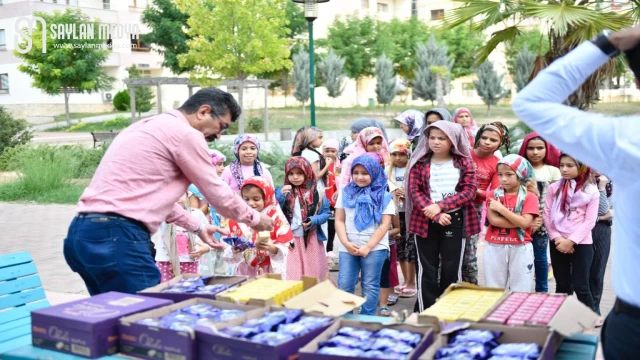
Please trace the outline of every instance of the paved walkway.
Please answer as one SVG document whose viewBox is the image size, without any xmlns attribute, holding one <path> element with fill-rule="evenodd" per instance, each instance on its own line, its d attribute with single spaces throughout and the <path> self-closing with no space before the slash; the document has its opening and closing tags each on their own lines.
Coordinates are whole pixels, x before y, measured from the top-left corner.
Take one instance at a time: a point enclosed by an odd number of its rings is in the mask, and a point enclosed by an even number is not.
<svg viewBox="0 0 640 360">
<path fill-rule="evenodd" d="M 88 116 L 81 119 L 77 119 L 71 120 L 72 125 L 76 124 L 81 121 L 85 123 L 96 123 L 105 122 L 116 118 L 117 117 L 124 117 L 130 120 L 131 116 L 131 112 L 117 112 L 111 114 L 91 116 Z M 36 131 L 42 131 L 59 127 L 63 127 L 67 125 L 66 121 L 57 122 L 37 125 L 32 126 L 29 130 Z M 141 118 L 145 118 L 157 113 L 156 109 L 142 114 Z"/>
</svg>

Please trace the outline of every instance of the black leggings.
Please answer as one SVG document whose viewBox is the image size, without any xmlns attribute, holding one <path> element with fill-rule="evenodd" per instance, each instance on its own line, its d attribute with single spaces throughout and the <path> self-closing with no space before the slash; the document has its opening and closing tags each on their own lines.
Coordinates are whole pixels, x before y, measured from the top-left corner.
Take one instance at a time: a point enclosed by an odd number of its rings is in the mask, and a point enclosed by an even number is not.
<svg viewBox="0 0 640 360">
<path fill-rule="evenodd" d="M 556 249 L 555 244 L 550 244 L 550 252 L 554 275 L 556 282 L 556 293 L 562 293 L 570 295 L 575 291 L 578 300 L 591 309 L 595 311 L 593 297 L 590 288 L 590 270 L 592 265 L 593 255 L 593 244 L 574 245 L 574 254 L 565 254 L 560 252 Z"/>
<path fill-rule="evenodd" d="M 328 252 L 333 251 L 333 247 L 335 234 L 335 218 L 330 218 L 328 221 L 328 231 L 327 238 L 328 236 L 326 251 Z M 336 210 L 332 207 L 330 208 L 332 213 Z"/>
</svg>

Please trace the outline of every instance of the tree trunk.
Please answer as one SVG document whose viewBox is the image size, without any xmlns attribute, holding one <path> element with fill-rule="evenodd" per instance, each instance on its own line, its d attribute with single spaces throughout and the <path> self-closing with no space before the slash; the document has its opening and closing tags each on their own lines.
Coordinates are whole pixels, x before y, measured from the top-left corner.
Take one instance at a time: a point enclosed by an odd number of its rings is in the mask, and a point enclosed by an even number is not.
<svg viewBox="0 0 640 360">
<path fill-rule="evenodd" d="M 437 77 L 436 75 L 436 96 L 438 107 L 445 108 L 446 108 L 446 104 L 444 100 L 444 94 L 443 81 L 442 77 L 438 75 Z"/>
<path fill-rule="evenodd" d="M 488 107 L 487 112 L 487 116 L 490 116 L 490 112 L 491 104 L 487 104 Z"/>
<path fill-rule="evenodd" d="M 359 99 L 359 86 L 358 88 L 359 82 L 359 78 L 357 78 L 355 79 L 356 83 L 356 106 L 360 106 Z"/>
<path fill-rule="evenodd" d="M 64 87 L 64 91 L 65 107 L 65 114 L 67 125 L 71 125 L 70 115 L 69 104 L 69 99 L 70 95 L 69 91 L 67 87 Z"/>
<path fill-rule="evenodd" d="M 383 113 L 386 118 L 386 109 L 387 105 L 385 104 L 383 104 Z"/>
<path fill-rule="evenodd" d="M 239 126 L 239 134 L 244 134 L 244 120 L 243 97 L 243 93 L 244 79 L 240 79 L 238 92 L 239 91 L 238 99 L 239 105 L 241 109 L 242 110 L 238 120 Z"/>
<path fill-rule="evenodd" d="M 305 102 L 303 102 L 302 105 L 303 105 L 302 108 L 302 116 L 305 117 Z"/>
</svg>

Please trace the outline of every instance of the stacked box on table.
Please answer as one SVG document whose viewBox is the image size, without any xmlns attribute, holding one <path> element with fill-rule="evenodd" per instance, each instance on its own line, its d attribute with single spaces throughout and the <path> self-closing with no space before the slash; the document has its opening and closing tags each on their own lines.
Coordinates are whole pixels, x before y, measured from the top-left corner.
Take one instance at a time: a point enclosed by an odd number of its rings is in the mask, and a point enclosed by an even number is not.
<svg viewBox="0 0 640 360">
<path fill-rule="evenodd" d="M 205 294 L 197 293 L 174 293 L 162 292 L 185 279 L 200 278 L 204 280 L 205 285 L 227 285 L 230 289 L 248 280 L 248 277 L 244 276 L 216 276 L 206 277 L 195 274 L 184 274 L 175 277 L 169 281 L 161 283 L 153 287 L 148 288 L 138 292 L 139 295 L 154 297 L 173 300 L 175 302 L 179 302 L 195 298 L 207 298 L 212 300 L 216 300 L 216 295 L 227 290 L 226 288 L 217 293 L 209 293 Z"/>
<path fill-rule="evenodd" d="M 407 331 L 422 335 L 420 342 L 415 347 L 413 351 L 407 355 L 405 359 L 410 360 L 415 360 L 419 358 L 433 342 L 436 335 L 433 327 L 429 325 L 403 324 L 385 324 L 342 319 L 338 320 L 304 347 L 300 349 L 300 360 L 307 360 L 349 359 L 364 359 L 364 357 L 359 357 L 332 355 L 327 355 L 316 353 L 320 348 L 320 343 L 329 339 L 342 327 L 348 327 L 369 330 L 367 331 L 376 332 L 383 329 L 392 329 L 402 331 Z"/>
<path fill-rule="evenodd" d="M 198 347 L 199 359 L 206 359 L 285 360 L 298 354 L 299 349 L 311 341 L 332 324 L 320 327 L 283 344 L 275 346 L 256 343 L 245 340 L 223 336 L 217 332 L 228 327 L 244 324 L 245 319 L 236 319 L 216 327 L 216 330 L 197 327 L 196 332 Z M 310 288 L 301 294 L 285 302 L 285 307 L 271 306 L 247 314 L 247 319 L 257 319 L 267 312 L 289 309 L 303 310 L 303 316 L 324 317 L 336 318 L 364 304 L 365 299 L 349 293 L 336 289 L 328 280 Z M 310 284 L 314 282 L 309 279 L 306 283 Z"/>
<path fill-rule="evenodd" d="M 145 359 L 174 359 L 193 360 L 197 359 L 197 350 L 195 330 L 189 330 L 179 331 L 166 328 L 152 326 L 136 323 L 141 319 L 158 318 L 169 314 L 177 310 L 196 304 L 209 304 L 218 309 L 235 309 L 247 312 L 255 311 L 258 307 L 240 305 L 200 298 L 195 298 L 189 300 L 149 311 L 128 316 L 120 319 L 120 350 L 123 354 Z"/>
<path fill-rule="evenodd" d="M 457 331 L 465 329 L 476 330 L 487 330 L 501 332 L 502 334 L 498 340 L 498 344 L 519 343 L 536 343 L 540 348 L 540 354 L 536 360 L 555 360 L 555 352 L 560 339 L 552 330 L 540 327 L 511 326 L 499 324 L 463 322 L 457 323 L 449 323 L 442 327 L 439 326 L 437 319 L 420 316 L 418 322 L 422 324 L 434 326 L 439 334 L 431 345 L 419 359 L 422 360 L 433 360 L 438 349 L 447 345 L 451 336 Z"/>
<path fill-rule="evenodd" d="M 432 316 L 444 321 L 480 321 L 498 305 L 505 296 L 505 290 L 501 288 L 495 288 L 478 286 L 470 283 L 460 282 L 456 284 L 451 284 L 434 304 L 419 315 L 424 316 Z"/>
<path fill-rule="evenodd" d="M 118 322 L 119 318 L 132 314 L 172 304 L 172 300 L 154 298 L 115 292 L 109 292 L 88 298 L 34 311 L 31 312 L 32 332 L 32 341 L 34 346 L 91 358 L 117 353 L 118 348 Z"/>
<path fill-rule="evenodd" d="M 280 306 L 286 301 L 305 292 L 318 284 L 318 278 L 303 276 L 301 281 L 282 280 L 282 276 L 279 274 L 264 274 L 252 279 L 251 279 L 241 284 L 234 288 L 223 292 L 216 295 L 216 300 L 237 303 L 243 303 L 249 305 L 262 307 L 275 305 Z M 256 283 L 261 281 L 261 279 L 267 279 L 285 282 L 290 284 L 290 293 L 281 299 L 277 299 L 273 297 L 266 298 L 255 292 L 249 293 L 245 299 L 234 295 L 238 292 L 242 292 L 246 289 L 253 287 Z"/>
</svg>

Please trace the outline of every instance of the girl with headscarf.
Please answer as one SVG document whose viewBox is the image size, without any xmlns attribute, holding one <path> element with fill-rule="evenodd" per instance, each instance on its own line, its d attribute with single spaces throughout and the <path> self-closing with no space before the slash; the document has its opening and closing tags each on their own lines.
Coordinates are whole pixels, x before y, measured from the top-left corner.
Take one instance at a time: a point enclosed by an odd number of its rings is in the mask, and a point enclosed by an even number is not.
<svg viewBox="0 0 640 360">
<path fill-rule="evenodd" d="M 534 274 L 533 267 L 534 261 L 531 232 L 531 227 L 535 218 L 539 216 L 538 199 L 530 181 L 534 176 L 534 171 L 529 162 L 522 157 L 514 154 L 505 157 L 498 162 L 497 169 L 500 185 L 487 200 L 488 205 L 487 216 L 489 223 L 486 236 L 487 245 L 484 252 L 485 284 L 490 287 L 499 287 L 516 292 L 530 292 Z"/>
<path fill-rule="evenodd" d="M 340 193 L 336 206 L 336 232 L 340 241 L 339 252 L 339 267 L 338 285 L 340 289 L 347 292 L 354 293 L 359 274 L 362 273 L 362 289 L 366 302 L 362 305 L 360 315 L 375 315 L 380 291 L 381 272 L 389 253 L 388 233 L 395 210 L 391 195 L 387 192 L 387 180 L 383 168 L 374 156 L 365 153 L 356 157 L 350 170 L 353 180 L 348 183 Z"/>
<path fill-rule="evenodd" d="M 444 120 L 445 121 L 451 121 L 452 117 L 448 110 L 441 108 L 436 107 L 428 110 L 425 114 L 425 126 L 428 126 L 438 121 Z"/>
<path fill-rule="evenodd" d="M 593 257 L 593 245 L 592 230 L 597 222 L 599 201 L 599 192 L 592 179 L 591 169 L 568 154 L 561 154 L 560 159 L 560 169 L 562 176 L 561 180 L 549 186 L 546 197 L 544 212 L 544 221 L 552 243 L 550 253 L 553 266 L 557 293 L 565 293 L 571 295 L 574 291 L 581 302 L 594 311 L 595 309 L 589 283 L 590 269 Z"/>
<path fill-rule="evenodd" d="M 417 247 L 418 285 L 418 298 L 414 311 L 421 312 L 431 306 L 450 284 L 455 283 L 459 280 L 462 254 L 466 238 L 479 233 L 480 225 L 473 206 L 477 188 L 475 171 L 469 148 L 469 143 L 463 128 L 458 124 L 445 121 L 438 121 L 426 128 L 410 160 L 408 170 L 409 176 L 405 178 L 405 192 L 412 194 L 405 199 L 406 217 L 408 221 L 408 231 L 413 237 Z M 441 264 L 440 282 L 438 284 L 438 270 Z"/>
<path fill-rule="evenodd" d="M 379 128 L 373 127 L 368 127 L 359 132 L 358 136 L 354 143 L 347 149 L 345 151 L 350 154 L 348 158 L 343 161 L 340 181 L 338 187 L 339 191 L 351 182 L 351 164 L 354 159 L 367 152 L 372 152 L 380 155 L 384 159 L 385 163 L 389 160 L 389 154 L 388 145 L 383 132 Z"/>
<path fill-rule="evenodd" d="M 249 248 L 242 252 L 238 252 L 231 246 L 226 247 L 224 251 L 224 258 L 233 270 L 232 274 L 249 276 L 251 278 L 267 273 L 278 273 L 286 277 L 287 271 L 287 257 L 289 249 L 289 243 L 294 239 L 289 223 L 275 200 L 275 192 L 273 186 L 265 179 L 261 177 L 252 177 L 245 180 L 241 188 L 241 194 L 245 202 L 262 214 L 268 215 L 273 221 L 274 227 L 266 240 L 258 238 L 258 233 L 246 224 L 229 220 L 229 231 L 231 235 L 241 237 L 253 242 L 255 248 Z"/>
<path fill-rule="evenodd" d="M 356 141 L 359 133 L 366 128 L 375 127 L 381 130 L 385 140 L 388 141 L 388 138 L 385 127 L 380 121 L 373 119 L 364 118 L 354 121 L 350 127 L 351 133 L 351 137 L 352 141 Z"/>
<path fill-rule="evenodd" d="M 424 127 L 425 115 L 421 112 L 417 110 L 411 110 L 405 111 L 396 117 L 394 120 L 399 122 L 402 130 L 407 136 L 407 140 L 411 142 L 411 150 L 415 149 L 419 140 L 420 134 Z"/>
<path fill-rule="evenodd" d="M 198 273 L 203 276 L 224 275 L 231 275 L 230 269 L 223 260 L 222 250 L 214 249 L 212 251 L 204 255 L 200 259 Z M 209 222 L 213 225 L 221 227 L 222 219 L 217 213 L 214 207 L 209 204 L 204 196 L 194 184 L 188 187 L 188 192 L 191 208 L 199 208 L 204 214 L 208 216 Z M 221 176 L 225 166 L 226 156 L 221 152 L 214 149 L 210 149 L 211 159 L 212 165 L 216 167 L 217 175 Z M 215 232 L 214 236 L 216 240 L 220 240 L 220 233 Z"/>
<path fill-rule="evenodd" d="M 475 143 L 475 137 L 478 130 L 478 127 L 469 109 L 464 107 L 460 107 L 454 111 L 453 120 L 456 123 L 460 124 L 465 130 L 469 138 L 471 148 L 473 148 Z"/>
<path fill-rule="evenodd" d="M 323 141 L 323 132 L 315 127 L 306 126 L 299 129 L 296 134 L 293 141 L 291 153 L 291 156 L 301 156 L 307 159 L 311 165 L 318 180 L 318 185 L 320 189 L 324 189 L 328 171 L 333 162 L 333 159 L 327 159 L 319 152 L 316 149 L 322 145 Z"/>
<path fill-rule="evenodd" d="M 293 231 L 294 239 L 290 244 L 289 255 L 287 262 L 287 280 L 301 280 L 303 276 L 311 276 L 323 281 L 328 277 L 327 260 L 323 242 L 328 240 L 320 225 L 326 223 L 330 215 L 330 206 L 323 191 L 318 190 L 315 175 L 309 161 L 302 157 L 296 156 L 289 159 L 285 166 L 285 173 L 284 186 L 276 190 L 276 197 Z"/>
<path fill-rule="evenodd" d="M 531 164 L 534 170 L 535 178 L 539 195 L 539 205 L 540 213 L 544 212 L 547 191 L 550 185 L 560 180 L 562 175 L 557 167 L 559 162 L 560 151 L 541 137 L 539 134 L 534 132 L 527 135 L 524 139 L 518 154 L 528 160 Z M 548 282 L 549 262 L 547 248 L 548 250 L 549 237 L 547 229 L 543 222 L 542 216 L 534 220 L 532 239 L 533 237 L 533 242 L 535 273 L 535 292 L 548 292 Z"/>
<path fill-rule="evenodd" d="M 268 170 L 262 164 L 259 159 L 260 145 L 258 139 L 250 135 L 244 134 L 239 136 L 235 139 L 233 149 L 236 159 L 222 172 L 222 177 L 236 193 L 239 193 L 244 180 L 250 177 L 256 176 L 260 176 L 266 179 L 273 187 L 273 181 L 272 176 Z"/>
<path fill-rule="evenodd" d="M 409 239 L 406 232 L 405 193 L 404 185 L 405 179 L 409 174 L 406 172 L 412 152 L 412 144 L 406 139 L 396 139 L 390 143 L 391 162 L 386 170 L 388 181 L 389 190 L 393 195 L 396 206 L 400 232 L 397 236 L 390 238 L 390 244 L 393 249 L 395 243 L 397 258 L 400 263 L 400 265 L 404 280 L 402 285 L 395 287 L 395 292 L 401 297 L 412 297 L 416 295 L 415 272 L 415 266 L 417 254 L 414 239 Z"/>
</svg>

